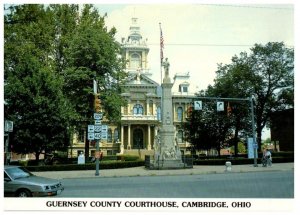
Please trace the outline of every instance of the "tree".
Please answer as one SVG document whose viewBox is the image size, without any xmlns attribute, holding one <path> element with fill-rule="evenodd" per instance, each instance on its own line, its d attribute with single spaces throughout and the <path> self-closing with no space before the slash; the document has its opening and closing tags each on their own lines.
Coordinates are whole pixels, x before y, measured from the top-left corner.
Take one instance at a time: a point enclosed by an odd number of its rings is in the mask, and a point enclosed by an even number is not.
<svg viewBox="0 0 300 215">
<path fill-rule="evenodd" d="M 61 71 L 65 78 L 65 83 L 64 90 L 67 96 L 70 100 L 78 116 L 76 124 L 80 124 L 81 129 L 87 128 L 87 125 L 93 122 L 93 114 L 94 110 L 93 103 L 93 80 L 96 80 L 98 84 L 98 91 L 104 111 L 104 115 L 112 122 L 118 122 L 121 117 L 121 106 L 125 106 L 125 101 L 121 96 L 123 80 L 125 81 L 126 74 L 124 71 L 125 65 L 123 60 L 120 56 L 120 45 L 115 41 L 114 36 L 117 30 L 113 28 L 108 32 L 105 26 L 104 18 L 100 16 L 97 10 L 90 5 L 84 5 L 80 18 L 76 27 L 68 41 L 68 45 L 63 52 L 65 54 L 63 58 L 67 60 Z M 88 158 L 89 148 L 89 143 L 86 141 L 85 157 Z"/>
<path fill-rule="evenodd" d="M 257 142 L 260 150 L 261 142 L 261 136 L 263 128 L 268 124 L 270 115 L 275 111 L 285 109 L 293 106 L 294 102 L 294 52 L 292 48 L 288 48 L 282 43 L 275 42 L 273 43 L 270 42 L 265 45 L 256 44 L 249 50 L 251 51 L 249 55 L 245 52 L 241 53 L 239 57 L 235 55 L 232 59 L 232 63 L 227 65 L 219 65 L 215 82 L 213 88 L 216 96 L 223 96 L 247 98 L 254 96 L 255 98 L 255 115 L 257 138 Z M 241 120 L 248 116 L 242 116 L 243 111 L 238 114 Z"/>
<path fill-rule="evenodd" d="M 125 80 L 124 63 L 120 55 L 120 45 L 113 39 L 117 29 L 107 30 L 104 19 L 92 5 L 84 5 L 81 12 L 78 5 L 38 5 L 32 4 L 24 5 L 10 6 L 10 11 L 4 17 L 5 36 L 4 40 L 5 50 L 5 84 L 6 118 L 15 120 L 14 147 L 21 153 L 28 153 L 34 150 L 37 154 L 41 151 L 58 149 L 69 144 L 70 133 L 74 127 L 84 128 L 92 120 L 93 112 L 93 80 L 97 79 L 101 99 L 107 118 L 114 122 L 120 119 L 120 107 L 125 103 L 121 96 L 122 81 Z M 51 128 L 57 131 L 60 137 L 59 141 L 54 138 Z M 48 119 L 41 121 L 32 120 L 33 115 L 40 119 Z M 36 140 L 33 132 L 38 132 Z M 23 152 L 22 147 L 16 148 L 23 143 Z"/>
<path fill-rule="evenodd" d="M 216 149 L 218 152 L 219 157 L 220 155 L 220 151 L 225 145 L 229 135 L 230 135 L 230 130 L 231 124 L 225 112 L 217 112 L 216 105 L 215 101 L 211 102 L 212 101 L 205 101 L 205 105 L 203 105 L 203 109 L 200 111 L 193 111 L 190 117 L 187 122 L 184 126 L 185 134 L 186 139 L 191 143 L 191 151 Z"/>
<path fill-rule="evenodd" d="M 5 36 L 4 40 L 5 58 L 4 62 L 5 76 L 5 91 L 6 113 L 5 117 L 14 121 L 14 131 L 12 135 L 11 142 L 14 151 L 18 153 L 35 153 L 37 161 L 41 152 L 63 149 L 68 145 L 70 136 L 68 132 L 70 113 L 67 102 L 64 98 L 62 89 L 63 83 L 61 78 L 55 74 L 52 68 L 53 62 L 49 54 L 52 50 L 51 43 L 53 36 L 51 29 L 51 21 L 47 13 L 41 5 L 20 5 L 13 7 L 11 13 L 5 17 Z"/>
</svg>

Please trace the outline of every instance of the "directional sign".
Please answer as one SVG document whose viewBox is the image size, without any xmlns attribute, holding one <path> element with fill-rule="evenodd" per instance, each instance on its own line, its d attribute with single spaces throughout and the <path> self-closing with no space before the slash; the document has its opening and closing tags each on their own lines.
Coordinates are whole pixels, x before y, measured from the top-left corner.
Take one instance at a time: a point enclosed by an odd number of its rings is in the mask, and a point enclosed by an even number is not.
<svg viewBox="0 0 300 215">
<path fill-rule="evenodd" d="M 94 113 L 94 119 L 97 120 L 102 120 L 103 116 L 103 113 Z"/>
<path fill-rule="evenodd" d="M 95 125 L 101 125 L 102 124 L 101 120 L 95 120 Z"/>
<path fill-rule="evenodd" d="M 108 129 L 108 126 L 106 125 L 102 125 L 102 130 L 101 128 L 102 132 L 103 133 L 107 133 Z"/>
<path fill-rule="evenodd" d="M 103 140 L 107 140 L 107 133 L 101 133 L 101 139 Z"/>
<path fill-rule="evenodd" d="M 94 125 L 88 125 L 88 131 L 89 133 L 93 133 L 94 131 Z"/>
<path fill-rule="evenodd" d="M 217 102 L 217 111 L 224 111 L 224 102 Z"/>
<path fill-rule="evenodd" d="M 95 139 L 93 131 L 92 133 L 88 133 L 88 140 L 94 140 Z"/>
<path fill-rule="evenodd" d="M 102 126 L 100 125 L 95 125 L 94 128 L 94 132 L 97 133 L 101 132 L 102 128 Z"/>
<path fill-rule="evenodd" d="M 202 110 L 202 101 L 194 101 L 194 109 L 197 110 Z"/>
<path fill-rule="evenodd" d="M 94 136 L 96 140 L 100 140 L 101 138 L 101 133 L 94 133 Z"/>
<path fill-rule="evenodd" d="M 5 132 L 12 132 L 13 130 L 13 121 L 11 121 L 5 120 Z"/>
</svg>

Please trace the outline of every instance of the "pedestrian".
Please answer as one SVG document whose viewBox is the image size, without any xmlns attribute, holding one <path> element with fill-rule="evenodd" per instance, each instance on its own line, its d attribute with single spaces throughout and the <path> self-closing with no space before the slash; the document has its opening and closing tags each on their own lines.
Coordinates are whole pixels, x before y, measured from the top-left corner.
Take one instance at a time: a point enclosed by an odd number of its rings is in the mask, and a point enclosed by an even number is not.
<svg viewBox="0 0 300 215">
<path fill-rule="evenodd" d="M 270 149 L 267 149 L 266 152 L 265 156 L 266 156 L 267 161 L 267 165 L 270 166 L 272 166 L 272 155 Z"/>
</svg>

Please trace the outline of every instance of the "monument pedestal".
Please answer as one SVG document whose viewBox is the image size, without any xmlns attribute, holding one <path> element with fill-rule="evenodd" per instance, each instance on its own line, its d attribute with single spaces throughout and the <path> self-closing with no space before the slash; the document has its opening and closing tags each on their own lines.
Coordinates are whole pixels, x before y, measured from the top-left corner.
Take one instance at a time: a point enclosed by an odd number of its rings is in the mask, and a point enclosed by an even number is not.
<svg viewBox="0 0 300 215">
<path fill-rule="evenodd" d="M 173 123 L 173 117 L 172 94 L 171 90 L 173 85 L 171 82 L 169 75 L 169 64 L 167 60 L 164 62 L 165 76 L 162 85 L 162 123 L 158 139 L 156 142 L 154 161 L 149 165 L 155 169 L 179 169 L 184 168 L 184 163 L 182 162 L 181 153 L 179 147 L 175 138 L 175 131 Z"/>
</svg>

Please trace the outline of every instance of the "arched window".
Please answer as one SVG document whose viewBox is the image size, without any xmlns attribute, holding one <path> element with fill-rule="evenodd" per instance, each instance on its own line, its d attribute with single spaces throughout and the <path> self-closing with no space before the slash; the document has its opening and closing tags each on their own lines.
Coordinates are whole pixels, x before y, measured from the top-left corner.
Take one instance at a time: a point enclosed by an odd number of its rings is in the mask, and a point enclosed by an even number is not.
<svg viewBox="0 0 300 215">
<path fill-rule="evenodd" d="M 182 107 L 178 107 L 177 110 L 177 119 L 178 121 L 182 121 L 183 117 L 183 108 Z"/>
<path fill-rule="evenodd" d="M 110 127 L 107 132 L 107 142 L 112 142 L 112 131 Z"/>
<path fill-rule="evenodd" d="M 135 104 L 137 105 L 134 105 L 133 110 L 133 115 L 143 115 L 143 106 L 139 104 Z"/>
<path fill-rule="evenodd" d="M 182 143 L 183 141 L 183 131 L 182 130 L 178 130 L 177 135 L 177 139 L 178 143 Z"/>
<path fill-rule="evenodd" d="M 135 53 L 131 55 L 131 59 L 130 66 L 132 69 L 137 69 L 141 67 L 141 58 L 139 54 Z"/>
<path fill-rule="evenodd" d="M 126 105 L 125 107 L 124 105 L 123 113 L 124 115 L 128 115 L 128 105 Z"/>
<path fill-rule="evenodd" d="M 161 108 L 159 107 L 157 107 L 157 120 L 160 121 L 161 121 Z"/>
</svg>

